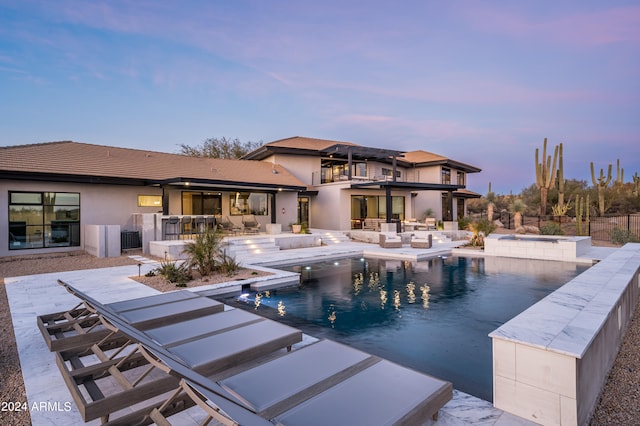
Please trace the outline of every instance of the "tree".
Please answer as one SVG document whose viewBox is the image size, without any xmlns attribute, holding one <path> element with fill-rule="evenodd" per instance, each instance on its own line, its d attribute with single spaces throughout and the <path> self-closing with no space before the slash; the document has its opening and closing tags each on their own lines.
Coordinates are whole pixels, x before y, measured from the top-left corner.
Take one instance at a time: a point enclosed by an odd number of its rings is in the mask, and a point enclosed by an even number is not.
<svg viewBox="0 0 640 426">
<path fill-rule="evenodd" d="M 196 157 L 218 158 L 225 159 L 238 159 L 261 146 L 263 142 L 241 142 L 238 138 L 232 139 L 223 137 L 221 138 L 211 138 L 207 139 L 200 145 L 193 147 L 186 144 L 180 144 L 180 154 Z"/>
</svg>

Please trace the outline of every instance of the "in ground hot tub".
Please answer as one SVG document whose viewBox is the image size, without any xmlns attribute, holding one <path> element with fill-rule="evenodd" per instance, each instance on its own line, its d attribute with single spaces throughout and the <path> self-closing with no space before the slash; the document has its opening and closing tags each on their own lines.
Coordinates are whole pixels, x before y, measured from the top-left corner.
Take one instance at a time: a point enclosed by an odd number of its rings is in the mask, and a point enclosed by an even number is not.
<svg viewBox="0 0 640 426">
<path fill-rule="evenodd" d="M 550 260 L 569 261 L 574 261 L 578 258 L 582 257 L 591 247 L 591 237 L 579 236 L 566 237 L 553 235 L 554 236 L 536 235 L 509 235 L 491 234 L 485 238 L 485 246 L 484 250 L 485 254 L 499 256 L 520 258 Z"/>
</svg>

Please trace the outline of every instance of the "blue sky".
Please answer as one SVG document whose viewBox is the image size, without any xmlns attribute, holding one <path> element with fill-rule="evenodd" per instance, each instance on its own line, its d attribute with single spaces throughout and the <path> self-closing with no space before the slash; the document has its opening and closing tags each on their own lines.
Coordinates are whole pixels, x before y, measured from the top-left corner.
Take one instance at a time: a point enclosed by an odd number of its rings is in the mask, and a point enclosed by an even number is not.
<svg viewBox="0 0 640 426">
<path fill-rule="evenodd" d="M 469 189 L 485 194 L 489 181 L 497 193 L 518 193 L 535 181 L 534 153 L 547 136 L 550 147 L 563 142 L 565 177 L 591 181 L 589 163 L 594 161 L 597 171 L 620 158 L 627 182 L 640 168 L 640 4 L 634 1 L 351 1 L 300 2 L 296 1 L 0 1 L 0 146 L 62 140 L 176 152 L 180 143 L 196 145 L 213 136 L 267 142 L 296 135 L 354 142 L 362 145 L 409 151 L 420 148 L 480 167 L 484 172 L 469 177 Z"/>
</svg>

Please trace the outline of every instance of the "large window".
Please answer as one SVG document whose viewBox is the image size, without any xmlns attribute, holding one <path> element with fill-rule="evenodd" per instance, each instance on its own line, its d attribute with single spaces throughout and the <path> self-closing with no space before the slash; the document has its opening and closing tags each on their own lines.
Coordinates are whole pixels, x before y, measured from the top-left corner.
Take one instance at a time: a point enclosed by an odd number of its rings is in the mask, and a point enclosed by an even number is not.
<svg viewBox="0 0 640 426">
<path fill-rule="evenodd" d="M 230 211 L 231 215 L 246 215 L 250 214 L 264 216 L 269 215 L 269 202 L 271 195 L 266 193 L 244 192 L 236 192 L 230 194 Z"/>
<path fill-rule="evenodd" d="M 368 218 L 386 219 L 386 196 L 368 195 L 369 196 L 359 195 L 353 195 L 351 198 L 351 218 L 353 227 L 358 227 L 361 221 Z M 405 219 L 405 196 L 391 196 L 392 219 L 401 220 Z"/>
<path fill-rule="evenodd" d="M 182 192 L 182 213 L 185 215 L 218 215 L 222 213 L 222 197 L 220 193 L 202 192 Z"/>
<path fill-rule="evenodd" d="M 323 160 L 321 167 L 321 183 L 333 182 L 348 179 L 349 171 L 349 167 L 348 162 L 333 160 Z M 366 177 L 366 163 L 359 161 L 352 161 L 351 174 L 356 177 Z"/>
<path fill-rule="evenodd" d="M 466 185 L 465 180 L 465 173 L 460 171 L 458 171 L 457 174 L 457 184 L 460 185 Z"/>
<path fill-rule="evenodd" d="M 9 192 L 9 249 L 13 250 L 20 249 L 32 249 L 50 247 L 80 246 L 80 193 L 56 192 Z"/>
</svg>

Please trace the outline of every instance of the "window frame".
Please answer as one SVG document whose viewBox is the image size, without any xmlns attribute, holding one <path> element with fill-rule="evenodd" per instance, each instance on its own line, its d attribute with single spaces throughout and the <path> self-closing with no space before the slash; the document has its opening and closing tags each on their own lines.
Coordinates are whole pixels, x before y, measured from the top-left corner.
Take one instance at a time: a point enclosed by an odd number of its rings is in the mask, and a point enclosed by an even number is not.
<svg viewBox="0 0 640 426">
<path fill-rule="evenodd" d="M 80 192 L 58 191 L 17 191 L 9 190 L 8 195 L 8 250 L 17 250 L 42 249 L 62 247 L 80 247 L 81 197 Z M 19 194 L 38 194 L 40 202 L 31 202 L 17 199 Z M 77 199 L 70 202 L 66 198 L 70 196 Z M 34 223 L 29 223 L 32 219 Z M 24 241 L 19 240 L 24 237 Z"/>
</svg>

